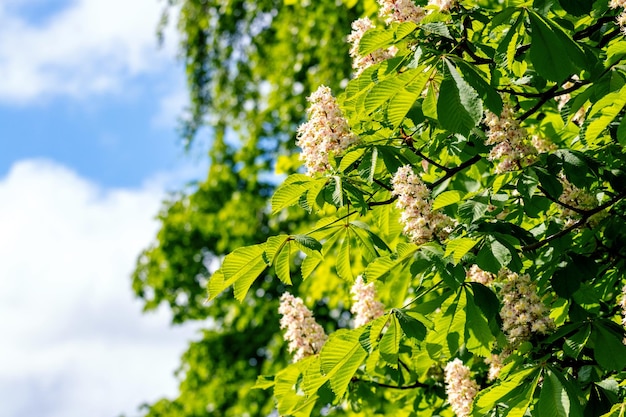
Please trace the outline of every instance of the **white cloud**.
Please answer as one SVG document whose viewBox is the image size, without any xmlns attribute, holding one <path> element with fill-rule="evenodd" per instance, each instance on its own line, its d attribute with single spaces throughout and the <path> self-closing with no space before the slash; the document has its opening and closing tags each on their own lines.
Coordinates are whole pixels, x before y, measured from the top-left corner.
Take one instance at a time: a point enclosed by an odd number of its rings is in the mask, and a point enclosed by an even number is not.
<svg viewBox="0 0 626 417">
<path fill-rule="evenodd" d="M 129 278 L 137 255 L 155 236 L 157 225 L 153 219 L 163 195 L 162 187 L 154 182 L 139 189 L 102 189 L 61 166 L 40 159 L 15 163 L 5 178 L 0 178 L 0 319 L 0 389 L 3 399 L 0 415 L 15 417 L 112 417 L 125 413 L 135 416 L 136 406 L 175 393 L 177 384 L 173 374 L 188 339 L 196 333 L 191 327 L 169 328 L 167 311 L 142 316 L 140 303 L 132 298 Z"/>
<path fill-rule="evenodd" d="M 82 97 L 95 93 L 117 91 L 127 86 L 134 76 L 162 69 L 173 62 L 173 48 L 162 51 L 157 49 L 156 28 L 164 3 L 156 0 L 76 0 L 36 25 L 19 15 L 14 8 L 0 4 L 0 80 L 0 101 L 12 103 L 19 102 L 33 102 L 44 97 L 63 95 Z M 174 35 L 170 32 L 168 45 L 175 45 Z"/>
</svg>

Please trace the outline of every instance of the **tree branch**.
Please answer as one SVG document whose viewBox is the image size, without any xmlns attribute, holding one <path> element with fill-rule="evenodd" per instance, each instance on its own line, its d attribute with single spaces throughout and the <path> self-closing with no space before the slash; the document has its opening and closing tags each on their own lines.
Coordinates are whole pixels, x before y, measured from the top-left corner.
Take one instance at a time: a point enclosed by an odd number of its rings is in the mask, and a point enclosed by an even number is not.
<svg viewBox="0 0 626 417">
<path fill-rule="evenodd" d="M 446 173 L 443 177 L 436 181 L 432 184 L 427 187 L 432 189 L 439 185 L 459 172 L 472 165 L 478 162 L 482 157 L 478 154 L 456 167 L 446 169 Z"/>
<path fill-rule="evenodd" d="M 404 390 L 419 388 L 425 388 L 429 387 L 429 385 L 422 383 L 418 381 L 412 384 L 404 386 L 397 386 L 389 384 L 379 382 L 371 380 L 367 380 L 354 377 L 350 382 L 362 382 L 371 384 L 376 385 L 380 387 L 395 389 Z"/>
<path fill-rule="evenodd" d="M 550 236 L 543 240 L 521 247 L 521 252 L 530 252 L 538 249 L 557 239 L 566 235 L 575 229 L 585 224 L 588 219 L 593 215 L 600 212 L 616 203 L 625 197 L 626 197 L 626 191 L 621 193 L 609 201 L 593 209 L 585 211 L 580 219 L 576 222 L 563 230 Z"/>
<path fill-rule="evenodd" d="M 542 186 L 538 186 L 538 188 L 544 195 L 547 198 L 551 201 L 563 207 L 579 214 L 584 215 L 586 212 L 586 210 L 581 209 L 562 202 L 556 198 L 552 197 Z"/>
</svg>

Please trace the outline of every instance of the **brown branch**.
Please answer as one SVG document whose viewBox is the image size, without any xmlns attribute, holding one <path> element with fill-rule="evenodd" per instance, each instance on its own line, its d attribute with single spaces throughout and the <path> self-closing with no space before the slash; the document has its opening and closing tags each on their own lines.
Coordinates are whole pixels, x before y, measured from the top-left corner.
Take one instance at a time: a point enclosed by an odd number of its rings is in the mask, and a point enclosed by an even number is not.
<svg viewBox="0 0 626 417">
<path fill-rule="evenodd" d="M 544 195 L 547 198 L 551 201 L 563 207 L 579 214 L 584 215 L 586 212 L 586 210 L 581 209 L 562 202 L 556 198 L 552 197 L 547 191 L 546 189 L 541 186 L 538 186 L 538 188 Z"/>
<path fill-rule="evenodd" d="M 368 383 L 376 385 L 380 387 L 395 389 L 404 390 L 419 388 L 428 388 L 429 385 L 422 383 L 418 381 L 412 384 L 404 386 L 397 386 L 389 384 L 379 382 L 371 380 L 367 380 L 354 377 L 350 382 L 361 382 Z"/>
<path fill-rule="evenodd" d="M 589 36 L 599 29 L 605 24 L 614 21 L 616 17 L 610 16 L 606 16 L 599 18 L 597 22 L 590 26 L 577 32 L 573 35 L 573 39 L 577 41 Z"/>
<path fill-rule="evenodd" d="M 554 97 L 556 92 L 558 89 L 558 85 L 555 85 L 548 90 L 547 90 L 545 95 L 541 97 L 537 103 L 530 109 L 521 116 L 520 115 L 519 121 L 521 122 L 525 120 L 533 114 L 538 110 L 549 100 Z"/>
<path fill-rule="evenodd" d="M 566 235 L 575 229 L 585 224 L 588 219 L 593 215 L 600 212 L 616 203 L 625 197 L 626 197 L 626 191 L 621 193 L 609 201 L 593 209 L 585 211 L 580 219 L 576 222 L 563 230 L 550 236 L 543 240 L 521 247 L 521 252 L 530 252 L 538 249 L 557 239 Z"/>
<path fill-rule="evenodd" d="M 441 178 L 427 187 L 432 189 L 439 185 L 448 179 L 452 177 L 457 173 L 474 164 L 478 162 L 482 158 L 478 154 L 456 167 L 452 168 L 448 168 L 445 175 Z"/>
<path fill-rule="evenodd" d="M 397 195 L 394 196 L 386 200 L 382 201 L 369 202 L 368 205 L 369 208 L 376 206 L 378 206 L 390 204 L 394 202 L 398 197 Z"/>
</svg>

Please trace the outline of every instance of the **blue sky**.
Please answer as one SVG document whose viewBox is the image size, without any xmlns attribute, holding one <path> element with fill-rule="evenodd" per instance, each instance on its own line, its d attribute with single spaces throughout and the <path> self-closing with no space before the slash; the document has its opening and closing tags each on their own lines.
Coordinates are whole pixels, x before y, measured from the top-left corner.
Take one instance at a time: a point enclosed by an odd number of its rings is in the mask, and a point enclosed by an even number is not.
<svg viewBox="0 0 626 417">
<path fill-rule="evenodd" d="M 0 261 L 0 329 L 0 391 L 3 404 L 0 417 L 97 417 L 136 416 L 138 405 L 176 394 L 177 381 L 172 375 L 189 340 L 197 337 L 198 323 L 171 329 L 166 308 L 148 316 L 141 313 L 141 303 L 132 297 L 129 276 L 139 252 L 153 241 L 159 226 L 154 218 L 165 195 L 188 181 L 202 178 L 208 165 L 201 149 L 185 155 L 176 133 L 176 120 L 187 103 L 182 69 L 175 59 L 176 34 L 170 29 L 165 47 L 158 49 L 155 30 L 164 1 L 157 0 L 1 0 L 0 5 Z"/>
</svg>

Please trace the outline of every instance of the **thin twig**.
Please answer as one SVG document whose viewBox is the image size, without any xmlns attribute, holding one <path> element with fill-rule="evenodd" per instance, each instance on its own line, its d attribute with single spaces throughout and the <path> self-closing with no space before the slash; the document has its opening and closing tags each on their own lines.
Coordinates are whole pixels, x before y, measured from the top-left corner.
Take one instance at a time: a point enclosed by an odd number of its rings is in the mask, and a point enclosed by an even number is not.
<svg viewBox="0 0 626 417">
<path fill-rule="evenodd" d="M 370 380 L 362 379 L 354 377 L 351 382 L 361 382 L 368 383 L 376 385 L 380 387 L 396 389 L 403 390 L 419 388 L 425 388 L 429 387 L 429 385 L 422 383 L 418 381 L 412 384 L 404 386 L 397 386 Z"/>
<path fill-rule="evenodd" d="M 530 252 L 538 249 L 557 239 L 566 235 L 575 229 L 585 224 L 588 219 L 593 215 L 600 212 L 616 203 L 625 197 L 626 197 L 626 192 L 623 192 L 611 200 L 593 209 L 585 211 L 581 218 L 573 224 L 557 233 L 550 236 L 543 240 L 521 247 L 521 252 Z"/>
<path fill-rule="evenodd" d="M 455 174 L 476 163 L 481 159 L 481 156 L 478 154 L 464 162 L 458 166 L 453 168 L 449 168 L 444 176 L 430 185 L 429 184 L 428 188 L 432 189 L 444 182 L 448 179 L 455 175 Z"/>
<path fill-rule="evenodd" d="M 541 186 L 538 186 L 538 188 L 544 195 L 547 198 L 551 201 L 565 208 L 575 212 L 579 214 L 584 215 L 586 212 L 586 210 L 581 209 L 562 202 L 556 198 L 552 197 L 547 191 L 546 189 Z"/>
</svg>

